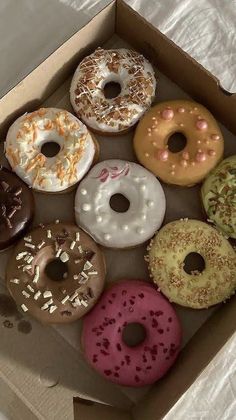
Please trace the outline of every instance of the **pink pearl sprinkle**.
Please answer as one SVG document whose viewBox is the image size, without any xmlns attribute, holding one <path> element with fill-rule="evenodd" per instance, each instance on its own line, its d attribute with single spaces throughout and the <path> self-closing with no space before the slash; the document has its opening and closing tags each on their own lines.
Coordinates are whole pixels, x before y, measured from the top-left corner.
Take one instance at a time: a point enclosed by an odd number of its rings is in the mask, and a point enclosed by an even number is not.
<svg viewBox="0 0 236 420">
<path fill-rule="evenodd" d="M 181 107 L 179 108 L 178 109 L 179 114 L 180 113 L 184 113 L 185 112 L 185 108 Z"/>
<path fill-rule="evenodd" d="M 202 119 L 201 119 L 197 121 L 196 124 L 197 129 L 202 130 L 206 130 L 208 127 L 207 121 Z"/>
<path fill-rule="evenodd" d="M 173 119 L 174 115 L 174 111 L 172 109 L 166 108 L 168 109 L 163 110 L 161 115 L 164 120 L 169 120 Z"/>
<path fill-rule="evenodd" d="M 203 152 L 198 152 L 195 157 L 197 162 L 202 162 L 206 160 L 206 154 Z"/>
<path fill-rule="evenodd" d="M 211 139 L 215 141 L 220 139 L 220 136 L 216 134 L 212 134 L 211 137 Z"/>
<path fill-rule="evenodd" d="M 182 156 L 184 160 L 188 160 L 189 158 L 189 153 L 186 151 L 185 150 L 182 154 Z"/>
<path fill-rule="evenodd" d="M 213 157 L 214 156 L 216 155 L 216 151 L 211 149 L 212 150 L 208 150 L 208 155 Z"/>
<path fill-rule="evenodd" d="M 161 160 L 162 161 L 167 161 L 169 156 L 168 150 L 159 150 L 157 153 L 157 159 Z"/>
</svg>

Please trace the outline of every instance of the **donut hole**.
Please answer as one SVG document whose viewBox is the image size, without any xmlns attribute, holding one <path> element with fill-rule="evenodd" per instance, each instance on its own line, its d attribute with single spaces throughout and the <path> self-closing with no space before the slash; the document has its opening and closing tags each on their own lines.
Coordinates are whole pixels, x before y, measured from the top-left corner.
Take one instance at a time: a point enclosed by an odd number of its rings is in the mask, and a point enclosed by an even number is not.
<svg viewBox="0 0 236 420">
<path fill-rule="evenodd" d="M 122 194 L 117 193 L 117 194 L 112 195 L 110 199 L 110 206 L 115 212 L 122 213 L 127 212 L 130 206 L 130 203 L 128 199 Z"/>
<path fill-rule="evenodd" d="M 129 323 L 123 328 L 122 335 L 122 339 L 125 344 L 129 347 L 134 347 L 138 346 L 142 344 L 146 338 L 147 333 L 145 328 L 142 324 L 135 322 L 133 323 Z"/>
<path fill-rule="evenodd" d="M 181 151 L 186 147 L 187 141 L 187 140 L 184 134 L 180 132 L 176 132 L 172 134 L 171 134 L 169 138 L 168 139 L 168 143 L 167 141 L 169 151 L 170 151 L 173 153 L 177 153 Z"/>
<path fill-rule="evenodd" d="M 184 260 L 184 271 L 188 274 L 193 275 L 197 275 L 203 272 L 205 268 L 205 261 L 203 257 L 198 253 L 194 252 L 192 252 L 188 254 Z"/>
<path fill-rule="evenodd" d="M 105 84 L 103 89 L 105 98 L 108 99 L 112 99 L 118 97 L 121 92 L 121 86 L 119 82 L 114 82 L 112 81 Z"/>
<path fill-rule="evenodd" d="M 57 142 L 53 141 L 49 141 L 45 143 L 44 143 L 41 148 L 41 153 L 46 157 L 53 157 L 57 155 L 60 152 L 61 148 L 59 144 Z"/>
<path fill-rule="evenodd" d="M 66 279 L 68 275 L 68 268 L 67 264 L 63 262 L 59 259 L 54 259 L 50 261 L 47 264 L 45 268 L 45 272 L 47 276 L 50 280 L 58 282 L 62 281 Z"/>
</svg>

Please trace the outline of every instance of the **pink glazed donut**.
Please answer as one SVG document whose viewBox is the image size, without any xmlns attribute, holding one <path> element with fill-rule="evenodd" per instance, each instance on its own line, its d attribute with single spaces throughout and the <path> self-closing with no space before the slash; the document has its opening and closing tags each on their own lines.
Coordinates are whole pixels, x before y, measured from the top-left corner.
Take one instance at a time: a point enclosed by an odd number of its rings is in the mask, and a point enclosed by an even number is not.
<svg viewBox="0 0 236 420">
<path fill-rule="evenodd" d="M 82 335 L 82 344 L 87 361 L 102 375 L 113 382 L 122 385 L 137 387 L 152 384 L 166 373 L 175 361 L 180 349 L 182 333 L 180 323 L 172 306 L 153 286 L 146 282 L 138 280 L 123 280 L 105 291 L 98 303 L 84 319 Z M 143 342 L 134 347 L 128 346 L 123 339 L 123 332 L 126 325 L 134 323 L 140 324 L 145 328 L 146 335 Z"/>
</svg>

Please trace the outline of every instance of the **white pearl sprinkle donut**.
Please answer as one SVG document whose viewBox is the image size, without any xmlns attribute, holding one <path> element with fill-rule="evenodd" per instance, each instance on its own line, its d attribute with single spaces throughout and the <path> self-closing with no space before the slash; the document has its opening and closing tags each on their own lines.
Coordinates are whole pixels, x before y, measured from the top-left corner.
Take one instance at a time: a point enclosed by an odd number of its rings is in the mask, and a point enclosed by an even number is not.
<svg viewBox="0 0 236 420">
<path fill-rule="evenodd" d="M 25 114 L 17 119 L 9 129 L 6 139 L 5 146 L 5 150 L 6 156 L 12 168 L 21 179 L 38 191 L 51 192 L 59 192 L 67 189 L 81 180 L 81 179 L 89 169 L 94 159 L 95 153 L 95 145 L 91 135 L 84 124 L 69 112 L 64 110 L 53 108 L 42 108 L 34 112 Z M 44 144 L 50 142 L 55 142 L 60 146 L 60 150 L 56 156 L 48 157 L 41 153 L 41 149 Z"/>
<path fill-rule="evenodd" d="M 99 243 L 104 246 L 111 248 L 127 248 L 136 246 L 151 238 L 156 231 L 161 225 L 164 217 L 166 206 L 166 202 L 164 192 L 160 183 L 153 174 L 138 164 L 131 162 L 120 160 L 106 160 L 94 166 L 80 184 L 77 190 L 75 198 L 75 215 L 77 224 L 87 232 Z M 126 197 L 130 204 L 128 209 L 125 213 L 120 213 L 113 210 L 110 205 L 110 198 L 116 194 L 120 194 Z"/>
<path fill-rule="evenodd" d="M 122 48 L 118 49 L 105 50 L 98 47 L 91 55 L 84 58 L 78 67 L 73 77 L 70 90 L 70 94 L 71 102 L 76 114 L 88 126 L 97 132 L 105 134 L 119 134 L 129 129 L 139 120 L 146 110 L 150 107 L 155 95 L 156 81 L 152 65 L 140 54 L 134 51 Z M 109 99 L 104 96 L 104 86 L 110 82 L 120 83 L 121 91 L 117 97 Z"/>
</svg>

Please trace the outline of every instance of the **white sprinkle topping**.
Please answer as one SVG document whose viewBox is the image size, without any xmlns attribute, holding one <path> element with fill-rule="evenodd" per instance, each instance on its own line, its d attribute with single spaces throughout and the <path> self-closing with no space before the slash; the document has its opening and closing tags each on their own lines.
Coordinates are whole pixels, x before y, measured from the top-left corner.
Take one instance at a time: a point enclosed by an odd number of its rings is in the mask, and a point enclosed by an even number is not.
<svg viewBox="0 0 236 420">
<path fill-rule="evenodd" d="M 64 304 L 65 304 L 70 297 L 71 296 L 67 295 L 62 299 L 61 303 Z"/>
<path fill-rule="evenodd" d="M 29 264 L 33 261 L 34 257 L 33 256 L 29 256 L 29 258 L 28 256 L 26 260 L 27 262 Z"/>
<path fill-rule="evenodd" d="M 40 249 L 42 248 L 45 243 L 45 241 L 40 241 L 42 242 L 38 244 L 37 248 Z"/>
<path fill-rule="evenodd" d="M 79 298 L 77 298 L 79 297 L 75 298 L 74 302 L 72 302 L 72 306 L 75 307 L 81 306 L 81 302 Z"/>
<path fill-rule="evenodd" d="M 35 249 L 35 245 L 30 243 L 27 243 L 26 241 L 25 246 L 25 247 L 32 248 L 30 249 Z"/>
<path fill-rule="evenodd" d="M 81 276 L 85 278 L 86 279 L 88 279 L 88 275 L 82 271 L 81 274 Z"/>
<path fill-rule="evenodd" d="M 42 306 L 40 306 L 42 307 L 39 309 L 44 310 L 48 309 L 49 305 L 46 303 Z"/>
<path fill-rule="evenodd" d="M 76 273 L 73 277 L 74 280 L 78 280 L 79 279 L 79 275 L 77 274 Z"/>
<path fill-rule="evenodd" d="M 81 300 L 81 304 L 85 307 L 89 306 L 88 305 L 88 303 L 83 300 Z"/>
<path fill-rule="evenodd" d="M 58 258 L 60 255 L 62 251 L 62 250 L 63 249 L 59 248 L 56 254 L 56 258 Z"/>
<path fill-rule="evenodd" d="M 79 252 L 82 253 L 83 253 L 83 250 L 81 245 L 79 245 L 78 248 Z"/>
<path fill-rule="evenodd" d="M 84 265 L 83 270 L 87 270 L 91 268 L 93 266 L 91 262 L 90 261 L 86 261 Z"/>
<path fill-rule="evenodd" d="M 80 239 L 80 232 L 76 232 L 76 241 L 79 241 Z"/>
<path fill-rule="evenodd" d="M 81 259 L 76 259 L 75 262 L 75 264 L 77 264 L 81 262 Z"/>
<path fill-rule="evenodd" d="M 69 260 L 69 255 L 64 251 L 60 256 L 60 260 L 65 263 L 66 262 Z"/>
<path fill-rule="evenodd" d="M 52 292 L 50 291 L 46 291 L 43 293 L 43 297 L 46 298 L 52 297 Z"/>
<path fill-rule="evenodd" d="M 76 242 L 74 241 L 73 240 L 70 246 L 70 249 L 73 250 L 75 246 Z"/>
<path fill-rule="evenodd" d="M 76 291 L 70 296 L 69 300 L 72 301 L 78 296 L 78 292 Z"/>
<path fill-rule="evenodd" d="M 28 310 L 27 306 L 24 304 L 22 304 L 21 307 L 24 312 L 27 312 Z"/>
<path fill-rule="evenodd" d="M 51 300 L 48 300 L 45 304 L 49 306 L 53 304 L 53 299 L 49 299 Z"/>
<path fill-rule="evenodd" d="M 28 253 L 29 252 L 25 251 L 20 253 L 16 256 L 16 260 L 19 260 L 23 258 L 24 256 L 28 254 Z"/>
<path fill-rule="evenodd" d="M 47 230 L 47 238 L 51 239 L 50 238 L 52 237 L 51 230 Z"/>
<path fill-rule="evenodd" d="M 31 270 L 32 266 L 33 265 L 26 265 L 23 267 L 23 271 Z"/>
<path fill-rule="evenodd" d="M 34 293 L 34 289 L 30 286 L 32 285 L 27 285 L 27 288 L 33 293 Z"/>
<path fill-rule="evenodd" d="M 42 292 L 38 290 L 35 294 L 34 297 L 35 300 L 38 300 L 39 296 L 40 298 L 41 293 Z"/>
<path fill-rule="evenodd" d="M 20 282 L 20 280 L 16 278 L 12 279 L 11 278 L 10 282 L 15 284 L 19 284 Z"/>
<path fill-rule="evenodd" d="M 59 224 L 60 222 L 59 218 L 58 220 L 57 218 L 55 221 L 55 224 Z"/>
<path fill-rule="evenodd" d="M 33 279 L 33 283 L 37 283 L 39 279 L 39 267 L 37 264 L 35 267 L 35 274 Z"/>
<path fill-rule="evenodd" d="M 32 237 L 30 236 L 28 237 L 24 237 L 24 240 L 27 242 L 32 242 Z"/>
<path fill-rule="evenodd" d="M 22 294 L 25 298 L 29 298 L 30 296 L 29 292 L 28 294 L 24 289 L 22 292 Z"/>
<path fill-rule="evenodd" d="M 49 312 L 49 313 L 53 313 L 57 308 L 57 306 L 56 305 L 52 305 L 51 307 L 50 305 Z"/>
<path fill-rule="evenodd" d="M 91 271 L 93 272 L 88 272 L 88 275 L 97 275 L 99 273 L 96 271 Z"/>
</svg>

